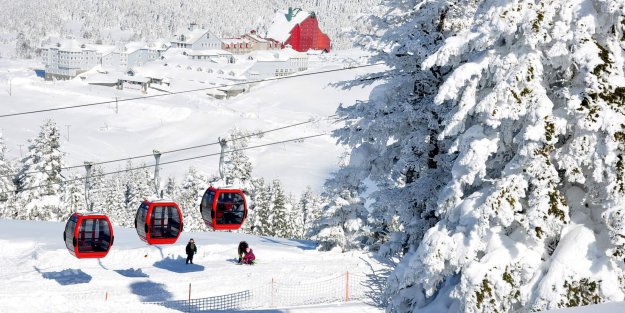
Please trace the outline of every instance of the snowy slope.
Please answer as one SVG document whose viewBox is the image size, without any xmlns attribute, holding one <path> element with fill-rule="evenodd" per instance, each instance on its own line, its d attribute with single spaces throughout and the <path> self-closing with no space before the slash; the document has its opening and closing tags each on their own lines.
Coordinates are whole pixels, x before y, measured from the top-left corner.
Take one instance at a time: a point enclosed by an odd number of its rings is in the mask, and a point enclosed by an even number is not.
<svg viewBox="0 0 625 313">
<path fill-rule="evenodd" d="M 273 279 L 283 282 L 308 282 L 347 272 L 365 275 L 381 267 L 367 255 L 362 253 L 321 253 L 316 251 L 312 242 L 296 241 L 223 232 L 197 233 L 183 233 L 177 244 L 166 246 L 148 246 L 139 240 L 134 229 L 115 229 L 115 244 L 105 259 L 76 259 L 68 253 L 61 238 L 65 223 L 0 220 L 0 265 L 0 312 L 108 312 L 119 311 L 121 307 L 129 311 L 167 312 L 164 308 L 147 306 L 140 303 L 148 301 L 181 300 L 188 298 L 188 286 L 192 283 L 192 299 L 226 294 L 264 286 Z M 235 266 L 236 245 L 242 240 L 247 240 L 260 262 L 254 266 Z M 194 259 L 195 265 L 184 265 L 184 246 L 192 235 L 198 246 L 198 253 Z M 332 312 L 334 307 L 320 307 L 283 311 L 288 312 Z M 354 306 L 349 310 L 376 312 L 382 311 L 372 307 Z"/>
<path fill-rule="evenodd" d="M 65 138 L 60 149 L 66 153 L 66 165 L 79 165 L 86 161 L 96 162 L 152 153 L 152 149 L 167 150 L 214 142 L 220 137 L 226 137 L 229 130 L 235 126 L 252 131 L 274 128 L 332 115 L 340 103 L 350 104 L 365 99 L 375 85 L 346 91 L 330 84 L 352 79 L 364 73 L 383 71 L 383 67 L 367 68 L 268 82 L 255 87 L 250 92 L 228 100 L 215 100 L 201 92 L 119 103 L 119 113 L 115 114 L 115 105 L 105 105 L 5 118 L 0 120 L 3 136 L 9 149 L 7 158 L 14 159 L 20 156 L 20 144 L 25 154 L 27 140 L 34 137 L 45 120 L 51 117 L 55 120 Z M 0 59 L 0 113 L 10 113 L 72 105 L 141 96 L 139 91 L 126 89 L 122 91 L 112 88 L 89 85 L 77 78 L 71 81 L 44 82 L 29 69 L 38 64 Z M 254 163 L 256 177 L 280 178 L 289 192 L 300 193 L 308 184 L 318 191 L 329 173 L 336 169 L 342 149 L 328 136 L 307 140 L 302 143 L 291 143 L 246 151 Z M 324 121 L 265 135 L 262 139 L 253 138 L 251 146 L 326 132 L 337 126 Z M 164 166 L 161 170 L 161 177 L 176 176 L 180 181 L 182 174 L 191 165 L 208 174 L 217 173 L 218 156 Z M 219 145 L 163 155 L 160 162 L 219 152 Z M 344 61 L 311 64 L 313 71 L 341 68 Z M 176 81 L 178 89 L 200 88 L 209 85 L 188 81 Z M 106 166 L 105 171 L 115 170 L 126 165 L 122 162 Z M 153 157 L 135 160 L 134 165 L 142 162 L 153 163 Z M 344 52 L 340 59 L 359 54 L 356 52 Z M 12 87 L 12 97 L 5 88 L 10 79 Z M 162 93 L 151 89 L 147 95 Z M 75 173 L 83 175 L 84 171 L 80 169 Z"/>
</svg>

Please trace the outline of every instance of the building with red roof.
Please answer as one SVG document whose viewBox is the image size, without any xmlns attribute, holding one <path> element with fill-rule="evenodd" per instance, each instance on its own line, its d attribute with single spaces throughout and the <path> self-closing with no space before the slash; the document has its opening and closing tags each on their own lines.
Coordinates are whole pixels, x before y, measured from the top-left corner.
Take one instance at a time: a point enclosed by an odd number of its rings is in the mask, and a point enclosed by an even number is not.
<svg viewBox="0 0 625 313">
<path fill-rule="evenodd" d="M 309 50 L 317 50 L 329 52 L 331 47 L 331 43 L 329 37 L 320 30 L 316 14 L 313 12 L 304 11 L 298 8 L 289 8 L 289 11 L 281 11 L 277 12 L 272 24 L 267 33 L 266 37 L 281 43 L 283 47 L 290 45 L 292 49 L 301 52 L 306 52 Z"/>
</svg>

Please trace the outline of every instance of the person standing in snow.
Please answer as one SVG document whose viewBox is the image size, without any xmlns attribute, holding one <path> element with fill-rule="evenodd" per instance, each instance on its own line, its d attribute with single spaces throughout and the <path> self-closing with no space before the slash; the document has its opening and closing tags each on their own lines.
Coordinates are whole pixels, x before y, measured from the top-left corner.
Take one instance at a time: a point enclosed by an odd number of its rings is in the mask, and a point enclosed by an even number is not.
<svg viewBox="0 0 625 313">
<path fill-rule="evenodd" d="M 187 255 L 186 264 L 189 264 L 189 261 L 192 265 L 193 263 L 193 255 L 197 253 L 197 249 L 193 239 L 191 238 L 186 247 L 186 253 Z"/>
</svg>

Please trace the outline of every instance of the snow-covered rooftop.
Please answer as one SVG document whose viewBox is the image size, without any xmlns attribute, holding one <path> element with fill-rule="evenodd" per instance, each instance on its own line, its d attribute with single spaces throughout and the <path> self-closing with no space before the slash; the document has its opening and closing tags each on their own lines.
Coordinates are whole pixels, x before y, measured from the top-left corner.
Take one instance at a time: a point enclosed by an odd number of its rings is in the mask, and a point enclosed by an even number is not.
<svg viewBox="0 0 625 313">
<path fill-rule="evenodd" d="M 105 45 L 91 44 L 74 39 L 63 39 L 61 40 L 55 41 L 48 45 L 43 47 L 46 49 L 58 49 L 59 51 L 74 52 L 91 51 L 95 51 L 103 54 L 107 54 L 115 50 L 115 46 Z"/>
<path fill-rule="evenodd" d="M 209 30 L 202 28 L 198 28 L 192 27 L 194 28 L 187 29 L 183 31 L 179 31 L 172 39 L 171 42 L 190 44 L 193 44 L 207 33 L 209 33 Z"/>
<path fill-rule="evenodd" d="M 273 39 L 280 42 L 285 42 L 290 37 L 290 33 L 293 28 L 297 25 L 303 22 L 307 18 L 311 15 L 310 12 L 299 9 L 293 9 L 293 15 L 290 20 L 286 19 L 289 14 L 289 11 L 285 10 L 278 11 L 275 16 L 273 21 L 267 33 L 266 39 L 267 38 Z"/>
</svg>

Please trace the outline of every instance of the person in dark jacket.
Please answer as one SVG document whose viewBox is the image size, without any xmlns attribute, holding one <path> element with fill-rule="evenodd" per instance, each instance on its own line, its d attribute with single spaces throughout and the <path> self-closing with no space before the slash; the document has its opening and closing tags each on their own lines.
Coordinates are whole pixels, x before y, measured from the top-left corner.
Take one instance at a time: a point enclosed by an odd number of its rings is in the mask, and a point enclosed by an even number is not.
<svg viewBox="0 0 625 313">
<path fill-rule="evenodd" d="M 186 264 L 190 263 L 193 264 L 193 255 L 197 253 L 197 249 L 193 239 L 191 238 L 189 242 L 186 247 L 186 253 L 187 255 Z"/>
<path fill-rule="evenodd" d="M 242 261 L 243 256 L 247 248 L 249 247 L 247 242 L 246 241 L 242 241 L 239 243 L 238 250 L 238 254 L 239 258 L 238 259 L 238 263 L 241 263 Z"/>
</svg>

